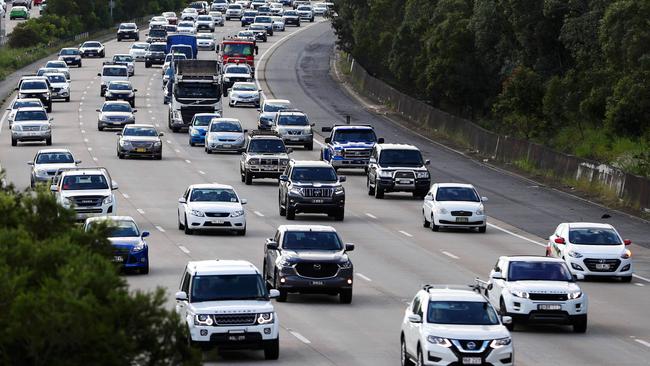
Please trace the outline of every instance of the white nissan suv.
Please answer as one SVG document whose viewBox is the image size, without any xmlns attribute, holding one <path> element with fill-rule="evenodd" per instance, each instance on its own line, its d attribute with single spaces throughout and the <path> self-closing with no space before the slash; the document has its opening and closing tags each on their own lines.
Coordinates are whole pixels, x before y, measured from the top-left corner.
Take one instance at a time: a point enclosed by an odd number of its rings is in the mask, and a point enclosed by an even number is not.
<svg viewBox="0 0 650 366">
<path fill-rule="evenodd" d="M 514 365 L 514 350 L 510 334 L 504 325 L 511 321 L 510 317 L 505 316 L 501 319 L 485 297 L 468 286 L 436 286 L 426 285 L 416 295 L 405 311 L 401 329 L 401 365 L 410 365 L 483 365 L 487 364 L 497 366 Z"/>
<path fill-rule="evenodd" d="M 241 260 L 220 260 L 191 261 L 187 264 L 180 285 L 180 290 L 175 294 L 176 310 L 187 325 L 190 345 L 206 348 L 216 346 L 222 349 L 263 349 L 266 360 L 274 360 L 279 358 L 279 322 L 270 299 L 278 296 L 279 292 L 275 289 L 267 290 L 259 270 L 249 262 Z"/>
<path fill-rule="evenodd" d="M 633 273 L 631 251 L 625 248 L 632 243 L 629 239 L 624 241 L 612 225 L 595 223 L 561 223 L 549 238 L 546 250 L 546 255 L 563 259 L 569 267 L 572 273 L 588 276 L 611 277 L 618 277 L 625 282 L 631 282 Z"/>
<path fill-rule="evenodd" d="M 587 296 L 576 283 L 575 279 L 585 279 L 581 274 L 573 276 L 565 262 L 560 259 L 537 256 L 501 256 L 491 271 L 489 281 L 477 280 L 477 284 L 481 287 L 490 301 L 499 311 L 502 316 L 511 316 L 513 321 L 507 326 L 511 331 L 516 323 L 545 323 L 571 325 L 575 333 L 585 333 L 587 328 L 587 321 L 588 301 Z"/>
<path fill-rule="evenodd" d="M 191 235 L 196 230 L 219 230 L 234 231 L 239 235 L 246 235 L 246 216 L 242 205 L 246 204 L 246 200 L 239 197 L 232 186 L 219 184 L 196 184 L 188 187 L 183 195 L 178 201 L 178 226 L 179 230 L 184 230 L 186 235 Z"/>
</svg>

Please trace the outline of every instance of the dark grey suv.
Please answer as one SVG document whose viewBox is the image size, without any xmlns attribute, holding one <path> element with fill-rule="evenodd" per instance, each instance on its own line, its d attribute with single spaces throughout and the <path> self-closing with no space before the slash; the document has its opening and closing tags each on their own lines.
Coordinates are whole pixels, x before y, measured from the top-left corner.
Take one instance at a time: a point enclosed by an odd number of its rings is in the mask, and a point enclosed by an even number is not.
<svg viewBox="0 0 650 366">
<path fill-rule="evenodd" d="M 287 300 L 288 293 L 310 293 L 338 295 L 341 303 L 351 303 L 352 299 L 353 279 L 353 265 L 348 255 L 354 248 L 354 244 L 344 244 L 333 227 L 317 225 L 280 225 L 274 237 L 266 240 L 263 274 L 267 287 L 277 289 L 280 293 L 278 301 L 283 302 Z"/>
</svg>

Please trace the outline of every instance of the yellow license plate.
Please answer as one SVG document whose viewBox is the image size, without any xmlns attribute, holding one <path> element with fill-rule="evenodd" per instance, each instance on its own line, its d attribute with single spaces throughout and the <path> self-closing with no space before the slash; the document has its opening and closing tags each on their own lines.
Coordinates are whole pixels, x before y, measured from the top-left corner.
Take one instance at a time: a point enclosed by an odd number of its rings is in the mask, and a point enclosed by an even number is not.
<svg viewBox="0 0 650 366">
<path fill-rule="evenodd" d="M 146 148 L 136 148 L 136 152 L 142 153 L 146 152 Z"/>
</svg>

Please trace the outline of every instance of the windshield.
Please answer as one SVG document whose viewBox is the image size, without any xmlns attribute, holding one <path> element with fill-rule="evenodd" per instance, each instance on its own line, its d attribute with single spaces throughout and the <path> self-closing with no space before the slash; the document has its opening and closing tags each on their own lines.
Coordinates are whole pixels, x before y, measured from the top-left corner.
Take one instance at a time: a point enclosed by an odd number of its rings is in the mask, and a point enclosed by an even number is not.
<svg viewBox="0 0 650 366">
<path fill-rule="evenodd" d="M 37 164 L 61 164 L 74 163 L 74 159 L 71 153 L 65 152 L 53 152 L 49 153 L 41 153 L 37 156 L 36 161 Z"/>
<path fill-rule="evenodd" d="M 291 178 L 296 181 L 303 182 L 337 182 L 337 176 L 335 171 L 333 168 L 321 167 L 294 167 Z"/>
<path fill-rule="evenodd" d="M 258 274 L 237 274 L 235 275 L 195 275 L 192 280 L 190 302 L 234 300 L 268 300 L 267 290 L 260 275 Z"/>
<path fill-rule="evenodd" d="M 212 124 L 210 128 L 210 132 L 242 132 L 242 128 L 240 123 L 238 122 L 224 121 L 220 121 Z"/>
<path fill-rule="evenodd" d="M 580 228 L 578 229 L 570 229 L 569 234 L 569 243 L 581 245 L 620 245 L 621 243 L 620 239 L 616 232 L 612 229 L 600 228 Z"/>
<path fill-rule="evenodd" d="M 248 151 L 254 153 L 286 153 L 286 148 L 283 142 L 279 139 L 254 139 L 250 141 Z"/>
<path fill-rule="evenodd" d="M 91 48 L 97 48 L 101 47 L 101 44 L 97 42 L 85 42 L 82 46 L 82 47 Z"/>
<path fill-rule="evenodd" d="M 338 129 L 335 133 L 333 141 L 342 142 L 376 142 L 376 136 L 373 130 L 369 129 L 348 129 L 350 130 L 342 129 Z"/>
<path fill-rule="evenodd" d="M 270 23 L 272 22 L 272 18 L 271 17 L 259 16 L 255 18 L 255 23 Z"/>
<path fill-rule="evenodd" d="M 382 151 L 379 160 L 379 164 L 386 166 L 423 166 L 421 154 L 418 150 L 402 150 L 393 149 Z"/>
<path fill-rule="evenodd" d="M 298 14 L 297 12 L 293 11 L 285 11 L 284 14 L 286 16 L 297 16 Z"/>
<path fill-rule="evenodd" d="M 197 18 L 198 21 L 211 21 L 213 20 L 211 16 L 207 15 L 208 16 L 204 15 L 202 15 Z"/>
<path fill-rule="evenodd" d="M 149 37 L 163 38 L 164 37 L 167 35 L 167 31 L 163 29 L 154 29 L 149 31 Z"/>
<path fill-rule="evenodd" d="M 61 70 L 54 68 L 40 68 L 37 73 L 37 76 L 42 76 L 47 73 L 55 73 L 62 72 Z"/>
<path fill-rule="evenodd" d="M 108 104 L 104 104 L 102 108 L 102 112 L 131 112 L 131 108 L 129 104 L 127 103 L 106 103 Z"/>
<path fill-rule="evenodd" d="M 498 317 L 493 307 L 486 302 L 454 301 L 430 301 L 428 306 L 427 323 L 442 324 L 473 325 L 499 325 Z"/>
<path fill-rule="evenodd" d="M 198 39 L 205 39 L 212 40 L 214 39 L 212 35 L 210 34 L 199 34 L 195 37 Z"/>
<path fill-rule="evenodd" d="M 264 105 L 264 107 L 263 111 L 266 112 L 279 112 L 277 111 L 288 109 L 290 106 L 290 104 L 280 103 L 274 104 L 276 103 L 269 103 Z"/>
<path fill-rule="evenodd" d="M 40 101 L 16 101 L 13 106 L 12 109 L 16 109 L 26 107 L 42 107 L 42 105 Z"/>
<path fill-rule="evenodd" d="M 236 74 L 248 74 L 249 72 L 249 68 L 241 66 L 231 66 L 226 68 L 225 73 Z"/>
<path fill-rule="evenodd" d="M 228 9 L 241 10 L 242 8 L 242 6 L 238 4 L 233 4 L 228 6 Z"/>
<path fill-rule="evenodd" d="M 52 83 L 63 83 L 67 81 L 67 80 L 64 75 L 46 75 L 46 76 L 50 81 Z"/>
<path fill-rule="evenodd" d="M 127 76 L 127 69 L 124 67 L 116 68 L 118 67 L 107 67 L 103 69 L 103 76 L 110 76 L 108 77 L 115 76 Z"/>
<path fill-rule="evenodd" d="M 46 112 L 41 110 L 36 110 L 38 111 L 18 111 L 15 117 L 14 116 L 14 121 L 29 121 L 40 120 L 44 121 L 48 120 Z"/>
<path fill-rule="evenodd" d="M 158 136 L 158 135 L 157 131 L 153 128 L 149 127 L 129 127 L 124 129 L 123 134 L 125 136 L 145 136 L 149 137 Z"/>
<path fill-rule="evenodd" d="M 141 49 L 145 50 L 149 48 L 149 45 L 147 44 L 134 44 L 130 47 L 133 49 Z"/>
<path fill-rule="evenodd" d="M 135 24 L 122 24 L 121 26 L 120 24 L 120 29 L 136 29 L 136 28 Z"/>
<path fill-rule="evenodd" d="M 190 28 L 194 26 L 194 23 L 193 22 L 189 22 L 185 21 L 187 22 L 182 22 L 178 24 L 178 27 L 190 27 Z"/>
<path fill-rule="evenodd" d="M 299 11 L 309 11 L 312 9 L 308 6 L 301 6 L 296 9 Z"/>
<path fill-rule="evenodd" d="M 243 15 L 247 17 L 255 17 L 257 15 L 257 11 L 244 11 Z"/>
<path fill-rule="evenodd" d="M 437 189 L 436 198 L 437 201 L 461 201 L 476 202 L 480 202 L 480 199 L 477 194 L 473 189 L 465 187 L 441 187 Z"/>
<path fill-rule="evenodd" d="M 236 83 L 232 88 L 232 90 L 237 91 L 256 91 L 258 90 L 255 84 L 244 84 Z"/>
<path fill-rule="evenodd" d="M 90 190 L 109 189 L 106 179 L 103 175 L 96 175 L 88 175 L 68 176 L 64 177 L 62 184 L 63 190 Z"/>
<path fill-rule="evenodd" d="M 221 90 L 219 85 L 199 83 L 194 84 L 192 83 L 183 83 L 174 85 L 174 95 L 178 98 L 220 98 L 221 94 Z"/>
<path fill-rule="evenodd" d="M 212 120 L 214 118 L 218 118 L 221 116 L 217 115 L 205 115 L 201 116 L 195 116 L 193 125 L 196 126 L 208 126 Z"/>
<path fill-rule="evenodd" d="M 46 83 L 42 81 L 24 81 L 21 86 L 21 90 L 40 89 L 47 89 L 48 87 Z"/>
<path fill-rule="evenodd" d="M 130 84 L 126 83 L 109 83 L 108 89 L 111 90 L 131 90 L 132 88 Z"/>
<path fill-rule="evenodd" d="M 304 115 L 298 114 L 296 115 L 281 115 L 278 120 L 278 125 L 301 126 L 306 126 L 309 124 L 306 116 Z"/>
<path fill-rule="evenodd" d="M 287 232 L 284 236 L 282 245 L 283 249 L 294 250 L 314 250 L 335 251 L 342 250 L 343 246 L 337 234 L 334 232 L 305 231 L 303 232 Z"/>
<path fill-rule="evenodd" d="M 129 55 L 115 55 L 113 59 L 114 62 L 133 62 L 133 58 Z"/>
<path fill-rule="evenodd" d="M 76 49 L 63 49 L 62 51 L 61 49 L 60 55 L 75 55 L 79 54 L 79 51 Z"/>
<path fill-rule="evenodd" d="M 151 44 L 148 49 L 149 51 L 154 52 L 165 52 L 166 46 L 165 44 Z"/>
<path fill-rule="evenodd" d="M 111 220 L 110 227 L 107 237 L 111 238 L 124 237 L 136 237 L 140 236 L 140 234 L 136 224 L 132 221 L 128 220 Z"/>
<path fill-rule="evenodd" d="M 172 12 L 164 12 L 162 15 L 165 17 L 176 17 L 176 13 Z"/>
<path fill-rule="evenodd" d="M 225 188 L 196 188 L 192 190 L 190 198 L 190 202 L 237 202 L 239 201 L 236 194 L 233 189 Z"/>
<path fill-rule="evenodd" d="M 251 44 L 225 44 L 223 48 L 223 54 L 229 56 L 249 56 L 253 55 L 253 48 Z"/>
<path fill-rule="evenodd" d="M 515 261 L 510 263 L 508 277 L 508 281 L 522 281 L 529 280 L 552 281 L 572 281 L 572 276 L 564 263 L 542 261 L 544 262 L 533 262 Z"/>
</svg>

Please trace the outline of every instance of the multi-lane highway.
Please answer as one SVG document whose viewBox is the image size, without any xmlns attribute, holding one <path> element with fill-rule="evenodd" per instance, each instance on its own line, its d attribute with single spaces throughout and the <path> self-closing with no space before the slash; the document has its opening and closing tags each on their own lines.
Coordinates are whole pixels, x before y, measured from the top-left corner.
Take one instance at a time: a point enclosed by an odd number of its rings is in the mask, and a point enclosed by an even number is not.
<svg viewBox="0 0 650 366">
<path fill-rule="evenodd" d="M 420 286 L 426 283 L 471 283 L 476 276 L 486 277 L 499 255 L 544 254 L 544 239 L 560 221 L 598 220 L 604 209 L 477 163 L 415 135 L 367 112 L 362 104 L 341 90 L 330 75 L 330 59 L 334 38 L 328 22 L 322 21 L 278 33 L 260 46 L 257 77 L 267 97 L 289 98 L 295 106 L 304 110 L 319 128 L 350 114 L 354 121 L 373 123 L 379 135 L 392 142 L 409 142 L 418 145 L 431 164 L 434 181 L 461 181 L 474 183 L 482 194 L 491 198 L 486 206 L 491 223 L 486 234 L 463 232 L 434 232 L 422 227 L 421 202 L 410 195 L 388 195 L 381 201 L 367 195 L 364 176 L 357 172 L 345 172 L 347 205 L 345 222 L 334 222 L 320 216 L 298 215 L 298 223 L 334 225 L 344 240 L 357 244 L 352 256 L 356 272 L 353 304 L 341 305 L 335 297 L 309 295 L 291 296 L 288 303 L 275 304 L 281 323 L 279 363 L 289 365 L 395 365 L 399 363 L 399 328 L 405 306 Z M 151 274 L 127 276 L 132 288 L 147 290 L 160 286 L 168 289 L 170 308 L 187 260 L 221 258 L 249 260 L 261 268 L 264 242 L 285 219 L 278 214 L 277 181 L 261 180 L 248 187 L 239 181 L 237 154 L 206 154 L 202 147 L 189 147 L 187 133 L 173 133 L 167 129 L 167 106 L 163 104 L 160 67 L 147 69 L 139 62 L 132 80 L 138 90 L 136 122 L 156 124 L 165 134 L 162 160 L 118 160 L 115 151 L 117 136 L 112 132 L 96 130 L 96 110 L 101 104 L 97 73 L 103 60 L 87 59 L 81 69 L 72 69 L 72 102 L 53 105 L 53 146 L 70 148 L 85 166 L 104 165 L 119 184 L 117 213 L 133 216 L 144 230 L 152 231 L 150 243 Z M 632 245 L 638 275 L 631 284 L 615 282 L 584 282 L 580 285 L 590 297 L 589 328 L 586 334 L 575 334 L 563 327 L 520 327 L 513 334 L 518 365 L 646 365 L 650 349 L 650 318 L 647 314 L 650 297 L 650 250 L 641 245 Z M 241 197 L 248 199 L 246 210 L 249 228 L 245 237 L 215 234 L 187 236 L 177 229 L 176 212 L 177 200 L 189 184 L 215 182 L 233 185 Z M 4 114 L 0 126 L 0 162 L 11 180 L 21 189 L 29 186 L 28 162 L 43 145 L 24 144 L 11 148 Z M 627 237 L 647 245 L 650 224 L 613 212 L 611 221 Z M 250 130 L 256 127 L 257 110 L 249 108 L 230 108 L 224 103 L 224 116 L 238 118 Z M 228 364 L 258 364 L 263 358 L 261 353 L 243 352 L 225 356 Z M 131 42 L 107 42 L 106 55 L 127 52 Z M 217 39 L 240 30 L 239 22 L 233 21 L 215 32 Z M 296 159 L 318 159 L 319 152 L 297 149 L 291 156 Z M 215 58 L 215 52 L 200 51 L 200 58 Z M 217 357 L 209 361 L 225 362 Z"/>
</svg>

